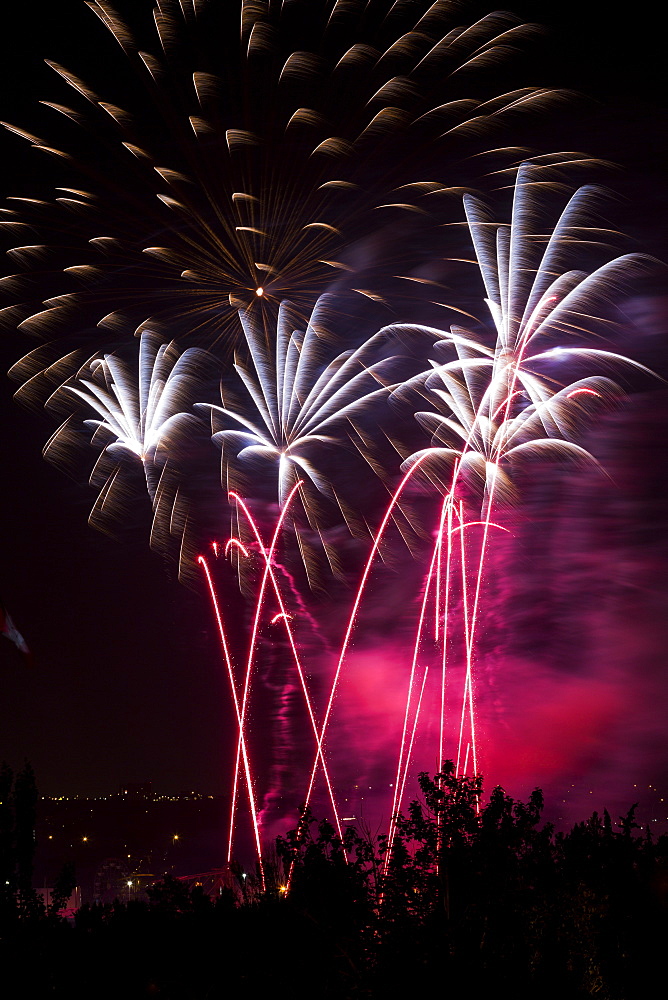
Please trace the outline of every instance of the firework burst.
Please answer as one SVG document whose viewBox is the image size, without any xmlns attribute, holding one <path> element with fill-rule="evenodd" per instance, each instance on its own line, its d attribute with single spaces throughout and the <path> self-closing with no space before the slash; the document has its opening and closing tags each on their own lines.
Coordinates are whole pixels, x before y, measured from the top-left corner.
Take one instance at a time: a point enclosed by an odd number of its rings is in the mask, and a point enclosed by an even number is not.
<svg viewBox="0 0 668 1000">
<path fill-rule="evenodd" d="M 237 356 L 234 366 L 244 392 L 240 394 L 229 378 L 222 382 L 223 407 L 204 403 L 198 409 L 209 409 L 214 427 L 213 440 L 222 449 L 223 483 L 229 489 L 247 496 L 261 496 L 282 506 L 298 479 L 302 482 L 299 494 L 302 517 L 290 516 L 310 581 L 317 579 L 317 567 L 308 538 L 319 539 L 333 570 L 340 573 L 335 548 L 328 543 L 326 528 L 342 516 L 353 534 L 360 534 L 361 519 L 344 493 L 354 468 L 357 493 L 363 472 L 389 480 L 388 474 L 374 458 L 359 427 L 371 420 L 377 432 L 388 412 L 382 403 L 421 362 L 426 345 L 433 341 L 432 331 L 386 327 L 357 347 L 336 355 L 332 328 L 340 319 L 333 296 L 325 295 L 319 299 L 304 330 L 297 329 L 298 313 L 290 303 L 281 303 L 275 329 L 268 330 L 261 317 L 248 312 L 240 313 L 247 351 Z"/>
<path fill-rule="evenodd" d="M 485 94 L 487 71 L 512 58 L 535 30 L 506 13 L 489 14 L 468 27 L 455 24 L 451 3 L 274 2 L 242 2 L 239 7 L 165 0 L 154 7 L 152 29 L 139 17 L 134 31 L 107 2 L 87 3 L 126 57 L 118 66 L 122 86 L 88 84 L 60 63 L 49 62 L 71 100 L 44 102 L 44 136 L 11 124 L 6 127 L 39 150 L 57 158 L 77 179 L 58 189 L 54 199 L 18 198 L 6 212 L 4 226 L 30 238 L 9 251 L 24 271 L 5 280 L 5 286 L 20 304 L 7 310 L 5 318 L 33 335 L 69 343 L 78 335 L 100 339 L 144 323 L 170 337 L 186 332 L 209 344 L 221 338 L 230 346 L 236 339 L 236 310 L 275 314 L 279 302 L 288 297 L 307 315 L 318 293 L 335 285 L 372 299 L 402 299 L 435 283 L 416 274 L 417 263 L 434 244 L 443 201 L 453 203 L 457 159 L 484 148 L 485 138 L 507 119 L 544 105 L 553 94 L 527 87 L 507 94 L 469 97 L 469 87 Z M 61 129 L 49 139 L 56 115 Z M 130 91 L 132 111 L 122 108 Z M 211 39 L 226 40 L 218 52 Z"/>
<path fill-rule="evenodd" d="M 580 344 L 610 322 L 596 313 L 599 306 L 612 300 L 624 286 L 656 263 L 641 255 L 619 256 L 591 272 L 564 269 L 573 251 L 600 245 L 608 231 L 590 223 L 601 192 L 595 187 L 582 187 L 571 197 L 552 228 L 543 229 L 546 180 L 544 167 L 526 162 L 517 173 L 510 225 L 498 225 L 478 199 L 465 197 L 467 219 L 498 338 L 491 349 L 460 328 L 451 328 L 450 339 L 458 359 L 439 364 L 396 391 L 396 401 L 415 393 L 430 395 L 436 411 L 418 411 L 415 418 L 432 436 L 432 446 L 414 454 L 402 466 L 405 473 L 425 476 L 444 496 L 433 556 L 427 576 L 415 646 L 397 774 L 395 811 L 400 805 L 410 760 L 409 719 L 416 727 L 420 709 L 413 692 L 419 652 L 431 622 L 442 643 L 440 744 L 438 758 L 442 764 L 446 672 L 453 590 L 460 587 L 458 632 L 463 635 L 466 666 L 458 739 L 457 770 L 478 769 L 475 727 L 473 668 L 485 564 L 495 508 L 519 498 L 515 473 L 526 459 L 559 459 L 593 462 L 593 457 L 576 442 L 598 412 L 620 400 L 624 393 L 617 383 L 605 375 L 588 376 L 563 386 L 563 365 L 623 371 L 631 367 L 650 373 L 642 366 L 618 353 Z M 578 346 L 548 346 L 554 337 L 576 339 Z M 468 526 L 476 528 L 480 537 L 469 540 Z M 427 602 L 434 601 L 434 616 L 426 615 Z"/>
<path fill-rule="evenodd" d="M 151 545 L 166 555 L 173 537 L 178 538 L 181 566 L 193 560 L 185 541 L 189 518 L 188 490 L 180 469 L 194 431 L 202 432 L 202 424 L 194 414 L 188 411 L 206 378 L 210 376 L 211 358 L 202 349 L 190 348 L 182 353 L 174 343 L 164 344 L 157 335 L 144 331 L 139 342 L 138 364 L 135 370 L 118 354 L 109 354 L 91 359 L 81 368 L 76 377 L 57 389 L 46 403 L 51 412 L 73 410 L 48 441 L 44 449 L 45 457 L 57 462 L 66 462 L 72 447 L 81 437 L 82 427 L 91 433 L 90 442 L 100 453 L 89 480 L 99 492 L 89 518 L 91 525 L 103 529 L 124 518 L 135 499 L 134 484 L 136 467 L 141 467 L 153 511 Z M 82 420 L 83 413 L 92 411 L 97 416 Z M 30 392 L 29 382 L 19 392 Z"/>
</svg>

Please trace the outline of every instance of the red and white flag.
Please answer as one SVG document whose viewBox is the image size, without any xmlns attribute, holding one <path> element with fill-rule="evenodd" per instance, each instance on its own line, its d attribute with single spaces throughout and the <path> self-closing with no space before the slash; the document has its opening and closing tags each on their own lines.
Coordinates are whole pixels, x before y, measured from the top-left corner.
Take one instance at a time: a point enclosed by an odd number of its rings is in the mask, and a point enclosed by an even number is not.
<svg viewBox="0 0 668 1000">
<path fill-rule="evenodd" d="M 15 645 L 18 650 L 28 658 L 30 655 L 30 651 L 23 637 L 17 629 L 2 602 L 0 602 L 0 634 L 4 636 Z"/>
</svg>

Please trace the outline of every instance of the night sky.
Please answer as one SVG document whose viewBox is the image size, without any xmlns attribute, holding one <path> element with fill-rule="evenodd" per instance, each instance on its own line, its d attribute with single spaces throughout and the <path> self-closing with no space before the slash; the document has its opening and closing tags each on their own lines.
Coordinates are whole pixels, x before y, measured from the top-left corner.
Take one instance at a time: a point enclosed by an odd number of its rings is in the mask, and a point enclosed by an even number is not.
<svg viewBox="0 0 668 1000">
<path fill-rule="evenodd" d="M 611 480 L 587 472 L 574 479 L 552 468 L 528 485 L 522 520 L 515 525 L 513 540 L 497 550 L 479 698 L 486 774 L 513 794 L 525 795 L 540 783 L 550 799 L 552 814 L 572 821 L 603 805 L 618 811 L 640 798 L 647 818 L 667 819 L 659 798 L 668 795 L 665 717 L 668 677 L 666 669 L 668 520 L 666 516 L 668 392 L 660 382 L 638 379 L 631 385 L 628 405 L 591 431 L 585 444 L 603 461 Z M 41 459 L 41 448 L 55 427 L 50 417 L 16 406 L 8 380 L 1 393 L 3 422 L 2 561 L 0 596 L 33 653 L 28 667 L 3 639 L 0 756 L 18 768 L 26 757 L 34 764 L 41 794 L 97 795 L 115 790 L 121 782 L 152 780 L 157 791 L 226 791 L 234 736 L 227 687 L 206 597 L 178 584 L 174 568 L 147 550 L 147 506 L 113 539 L 90 529 L 85 521 L 94 498 L 84 479 L 71 479 Z M 663 225 L 667 203 L 665 85 L 658 32 L 646 11 L 601 23 L 574 3 L 512 6 L 518 14 L 552 26 L 530 62 L 524 79 L 581 91 L 590 96 L 565 105 L 536 127 L 536 145 L 543 149 L 582 149 L 620 164 L 603 178 L 617 193 L 610 213 L 628 236 L 628 247 L 668 260 Z M 338 709 L 345 780 L 380 787 L 386 782 L 387 725 L 404 637 L 395 610 L 416 596 L 416 570 L 412 567 L 388 577 L 351 664 L 352 695 L 344 689 Z M 41 59 L 55 57 L 85 77 L 104 32 L 79 4 L 19 4 L 7 13 L 0 118 L 30 129 L 34 102 L 55 92 Z M 666 272 L 659 268 L 622 304 L 629 331 L 622 350 L 668 377 Z M 2 137 L 2 196 L 48 187 L 48 165 L 14 136 Z M 0 342 L 4 371 L 33 345 L 20 332 L 5 329 Z M 280 753 L 272 763 L 274 779 L 286 793 L 285 810 L 298 806 L 299 794 Z M 294 731 L 275 722 L 279 741 Z M 325 663 L 328 634 L 316 656 Z"/>
</svg>

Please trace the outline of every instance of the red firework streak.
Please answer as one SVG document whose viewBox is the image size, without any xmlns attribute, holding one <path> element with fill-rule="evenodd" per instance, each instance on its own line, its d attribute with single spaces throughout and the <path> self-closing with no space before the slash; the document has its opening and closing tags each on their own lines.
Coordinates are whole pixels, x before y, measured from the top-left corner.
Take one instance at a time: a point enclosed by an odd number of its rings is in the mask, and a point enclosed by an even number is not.
<svg viewBox="0 0 668 1000">
<path fill-rule="evenodd" d="M 478 767 L 475 728 L 473 666 L 474 641 L 488 533 L 491 528 L 508 530 L 490 520 L 493 495 L 488 497 L 484 519 L 466 522 L 462 502 L 454 499 L 461 466 L 458 462 L 454 470 L 450 489 L 442 504 L 417 624 L 400 741 L 389 834 L 390 845 L 394 834 L 394 821 L 403 804 L 430 665 L 419 666 L 420 649 L 429 624 L 433 622 L 433 638 L 441 643 L 438 765 L 441 770 L 444 760 L 447 661 L 449 637 L 450 597 L 455 577 L 455 552 L 461 574 L 462 622 L 466 663 L 457 755 L 457 773 L 466 773 L 471 758 L 474 775 Z M 238 783 L 242 766 L 246 783 L 258 861 L 262 861 L 262 845 L 252 771 L 247 745 L 247 722 L 258 635 L 268 586 L 272 589 L 280 611 L 271 618 L 273 623 L 283 621 L 316 745 L 304 806 L 309 807 L 318 770 L 322 768 L 338 831 L 342 834 L 334 789 L 325 758 L 325 744 L 335 697 L 373 565 L 392 515 L 406 487 L 420 464 L 419 459 L 405 475 L 391 499 L 374 538 L 352 606 L 342 643 L 321 726 L 317 721 L 292 625 L 293 616 L 287 609 L 273 566 L 277 546 L 289 507 L 301 484 L 295 484 L 277 518 L 269 546 L 265 545 L 248 505 L 238 494 L 229 494 L 241 510 L 251 529 L 264 565 L 256 599 L 247 657 L 242 681 L 236 679 L 214 584 L 204 556 L 199 559 L 206 575 L 217 622 L 239 729 L 228 839 L 228 862 L 232 855 L 238 803 Z M 483 538 L 473 588 L 467 567 L 466 529 L 483 528 Z M 234 547 L 246 558 L 249 552 L 238 538 L 230 538 L 225 547 L 226 554 Z"/>
<path fill-rule="evenodd" d="M 265 546 L 256 522 L 247 504 L 237 493 L 229 494 L 242 511 L 253 533 L 264 567 L 256 599 L 248 651 L 243 677 L 242 690 L 236 680 L 216 591 L 206 560 L 201 555 L 198 560 L 205 573 L 217 622 L 236 713 L 239 733 L 235 766 L 229 827 L 227 860 L 231 861 L 238 803 L 238 790 L 239 774 L 242 762 L 248 793 L 258 862 L 262 867 L 262 851 L 261 834 L 254 789 L 254 784 L 247 747 L 247 730 L 248 712 L 258 634 L 264 608 L 267 585 L 270 583 L 280 610 L 271 620 L 272 624 L 283 621 L 317 747 L 317 758 L 322 766 L 338 832 L 343 834 L 328 769 L 321 747 L 320 733 L 301 660 L 297 648 L 291 623 L 294 617 L 288 611 L 275 574 L 273 562 L 278 539 L 291 503 L 302 482 L 298 482 L 294 486 L 281 510 L 274 529 L 269 547 Z M 230 538 L 225 548 L 226 554 L 234 547 L 245 557 L 250 554 L 238 538 Z"/>
</svg>

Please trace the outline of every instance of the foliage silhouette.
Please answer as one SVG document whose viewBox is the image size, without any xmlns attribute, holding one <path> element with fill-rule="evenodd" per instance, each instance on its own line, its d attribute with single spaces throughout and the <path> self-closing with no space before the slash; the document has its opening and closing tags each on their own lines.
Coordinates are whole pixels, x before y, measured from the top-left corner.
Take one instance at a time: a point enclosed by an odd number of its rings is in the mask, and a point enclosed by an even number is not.
<svg viewBox="0 0 668 1000">
<path fill-rule="evenodd" d="M 496 788 L 485 800 L 480 778 L 457 777 L 450 762 L 439 776 L 420 775 L 421 795 L 396 822 L 392 843 L 349 827 L 340 839 L 330 823 L 305 812 L 296 828 L 278 840 L 276 858 L 265 861 L 265 891 L 259 877 L 232 868 L 229 887 L 214 897 L 170 875 L 148 890 L 148 900 L 82 906 L 72 922 L 31 901 L 29 824 L 34 821 L 34 779 L 29 767 L 15 780 L 7 767 L 0 769 L 0 862 L 9 886 L 4 886 L 0 959 L 21 971 L 23 994 L 86 998 L 159 996 L 183 1000 L 228 996 L 239 991 L 295 997 L 310 983 L 323 998 L 400 996 L 439 985 L 443 992 L 483 998 L 501 990 L 516 998 L 598 998 L 630 1000 L 645 993 L 661 971 L 662 947 L 668 928 L 668 836 L 656 840 L 638 828 L 633 808 L 615 824 L 608 813 L 594 815 L 564 834 L 541 822 L 544 797 L 536 789 L 525 803 Z M 61 895 L 72 874 L 63 871 Z"/>
</svg>

